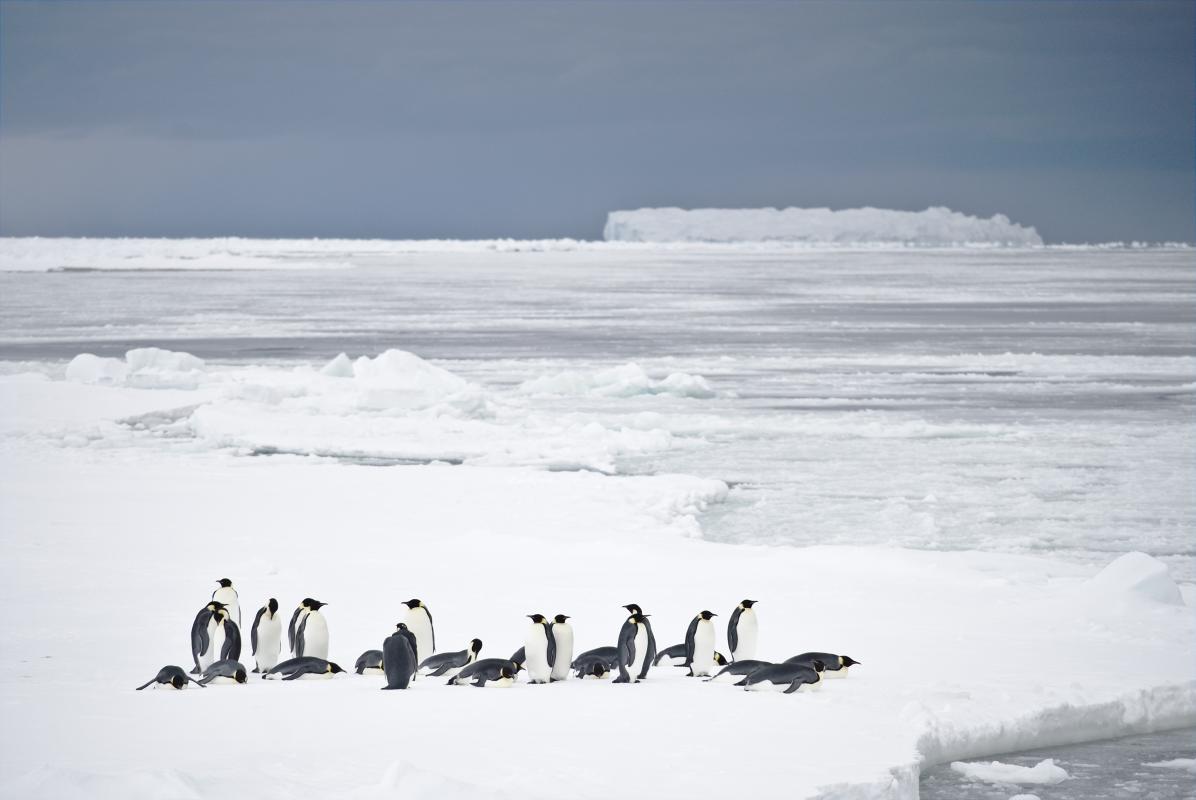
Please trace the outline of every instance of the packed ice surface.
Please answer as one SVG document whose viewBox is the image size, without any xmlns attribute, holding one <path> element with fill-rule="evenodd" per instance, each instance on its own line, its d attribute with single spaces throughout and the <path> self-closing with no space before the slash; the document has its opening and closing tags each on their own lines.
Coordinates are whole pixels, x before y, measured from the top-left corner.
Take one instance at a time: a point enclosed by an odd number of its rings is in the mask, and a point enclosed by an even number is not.
<svg viewBox="0 0 1196 800">
<path fill-rule="evenodd" d="M 876 243 L 921 246 L 946 246 L 966 244 L 1041 246 L 1043 241 L 1034 228 L 1013 223 L 1005 215 L 997 214 L 990 218 L 978 218 L 943 207 L 932 207 L 916 212 L 866 207 L 840 210 L 792 207 L 788 208 L 718 209 L 645 208 L 610 212 L 604 230 L 604 240 L 611 241 L 655 242 L 737 242 L 778 241 L 844 245 Z"/>
<path fill-rule="evenodd" d="M 1153 762 L 1142 764 L 1147 767 L 1183 770 L 1191 773 L 1196 774 L 1196 758 L 1180 758 L 1157 762 Z"/>
<path fill-rule="evenodd" d="M 969 779 L 995 784 L 1030 785 L 1052 785 L 1060 783 L 1070 778 L 1067 771 L 1054 763 L 1052 759 L 1045 759 L 1032 767 L 1028 767 L 995 761 L 986 763 L 972 762 L 952 762 L 952 769 Z"/>
</svg>

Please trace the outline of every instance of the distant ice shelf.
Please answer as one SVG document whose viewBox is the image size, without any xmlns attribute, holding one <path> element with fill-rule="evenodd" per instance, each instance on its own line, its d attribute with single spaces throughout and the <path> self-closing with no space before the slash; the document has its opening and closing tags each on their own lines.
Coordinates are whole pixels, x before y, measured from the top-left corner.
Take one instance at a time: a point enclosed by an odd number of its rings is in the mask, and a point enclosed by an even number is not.
<svg viewBox="0 0 1196 800">
<path fill-rule="evenodd" d="M 611 241 L 653 242 L 793 242 L 825 245 L 881 244 L 919 246 L 983 245 L 996 246 L 1040 246 L 1044 243 L 1035 228 L 1014 223 L 1001 213 L 989 218 L 970 216 L 941 206 L 915 212 L 867 207 L 841 210 L 791 207 L 787 208 L 719 209 L 646 208 L 610 212 L 604 230 L 604 240 Z"/>
</svg>

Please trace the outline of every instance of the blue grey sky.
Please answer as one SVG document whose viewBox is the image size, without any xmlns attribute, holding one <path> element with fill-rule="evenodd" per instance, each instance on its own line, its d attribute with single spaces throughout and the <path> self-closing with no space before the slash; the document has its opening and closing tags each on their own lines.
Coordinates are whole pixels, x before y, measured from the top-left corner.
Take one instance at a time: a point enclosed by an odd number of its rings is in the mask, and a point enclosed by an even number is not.
<svg viewBox="0 0 1196 800">
<path fill-rule="evenodd" d="M 648 206 L 877 206 L 916 210 L 935 204 L 1035 225 L 1047 241 L 1196 240 L 1194 197 L 1194 3 L 903 3 L 619 3 L 25 2 L 0 2 L 0 235 L 95 235 L 312 237 L 599 237 L 607 210 Z"/>
</svg>

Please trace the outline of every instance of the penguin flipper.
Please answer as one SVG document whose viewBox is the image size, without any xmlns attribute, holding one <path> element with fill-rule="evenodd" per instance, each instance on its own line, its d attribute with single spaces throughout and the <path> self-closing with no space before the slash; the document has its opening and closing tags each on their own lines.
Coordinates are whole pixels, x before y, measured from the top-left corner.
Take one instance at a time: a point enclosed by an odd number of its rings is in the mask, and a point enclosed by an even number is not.
<svg viewBox="0 0 1196 800">
<path fill-rule="evenodd" d="M 788 694 L 796 692 L 800 689 L 800 687 L 807 682 L 803 679 L 799 679 L 790 684 L 788 688 L 784 690 L 783 694 Z"/>
<path fill-rule="evenodd" d="M 644 660 L 643 665 L 637 680 L 645 680 L 648 672 L 657 653 L 657 646 L 653 630 L 649 621 L 645 620 L 644 623 L 647 629 L 647 636 L 648 640 L 647 645 L 648 651 Z"/>
<path fill-rule="evenodd" d="M 205 686 L 212 681 L 217 676 L 206 676 L 198 680 L 190 679 L 194 682 L 201 686 L 207 687 Z"/>
<path fill-rule="evenodd" d="M 297 671 L 282 678 L 282 680 L 287 681 L 295 680 L 303 676 L 307 672 Z"/>
<path fill-rule="evenodd" d="M 140 691 L 146 688 L 152 684 L 158 679 L 155 678 L 150 680 L 138 687 L 136 687 L 136 691 Z"/>
<path fill-rule="evenodd" d="M 230 619 L 224 622 L 225 639 L 222 648 L 220 658 L 221 660 L 230 659 L 235 661 L 240 659 L 241 643 L 240 632 L 235 622 Z"/>
<path fill-rule="evenodd" d="M 471 683 L 472 687 L 480 688 L 484 688 L 486 681 L 485 677 L 480 676 Z"/>
<path fill-rule="evenodd" d="M 302 621 L 297 627 L 294 642 L 294 651 L 295 657 L 303 657 L 305 644 L 305 628 L 309 617 L 305 616 Z"/>
<path fill-rule="evenodd" d="M 700 616 L 696 616 L 690 623 L 685 636 L 685 654 L 683 666 L 690 667 L 690 676 L 692 676 L 692 666 L 696 645 L 696 633 Z"/>
<path fill-rule="evenodd" d="M 431 677 L 440 677 L 447 673 L 448 670 L 452 668 L 452 665 L 448 664 L 444 664 L 439 667 L 435 670 L 431 672 L 425 674 Z"/>
<path fill-rule="evenodd" d="M 554 627 L 550 624 L 545 626 L 546 630 L 547 650 L 547 662 L 550 668 L 555 665 L 557 650 L 556 642 L 552 627 Z"/>
<path fill-rule="evenodd" d="M 748 677 L 745 676 L 744 678 L 732 685 L 738 686 L 742 686 L 746 687 L 748 684 Z"/>
<path fill-rule="evenodd" d="M 739 619 L 742 613 L 742 606 L 737 606 L 728 623 L 727 636 L 728 646 L 732 656 L 733 661 L 735 657 L 735 652 L 738 648 L 738 635 L 737 628 Z"/>
<path fill-rule="evenodd" d="M 251 626 L 251 654 L 255 655 L 258 648 L 258 626 L 262 617 L 267 610 L 267 606 L 264 606 L 259 609 Z"/>
</svg>

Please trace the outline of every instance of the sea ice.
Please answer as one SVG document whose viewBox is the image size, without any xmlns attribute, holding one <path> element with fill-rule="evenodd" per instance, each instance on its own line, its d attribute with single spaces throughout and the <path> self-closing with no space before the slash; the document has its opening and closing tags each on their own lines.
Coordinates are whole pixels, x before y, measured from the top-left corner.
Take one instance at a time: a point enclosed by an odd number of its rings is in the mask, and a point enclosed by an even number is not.
<svg viewBox="0 0 1196 800">
<path fill-rule="evenodd" d="M 1009 784 L 1052 785 L 1060 783 L 1070 778 L 1067 771 L 1056 765 L 1052 759 L 1046 759 L 1031 767 L 996 762 L 984 763 L 954 762 L 950 765 L 953 770 L 972 780 L 996 784 Z"/>
<path fill-rule="evenodd" d="M 1156 762 L 1144 763 L 1143 766 L 1158 768 L 1174 769 L 1181 770 L 1196 774 L 1196 758 L 1179 758 Z"/>
</svg>

